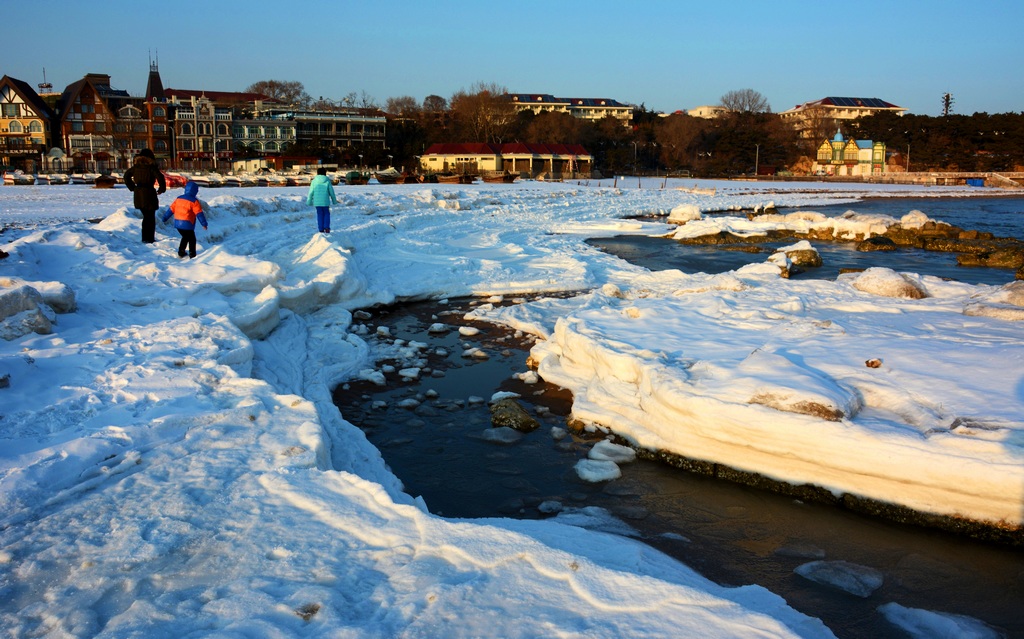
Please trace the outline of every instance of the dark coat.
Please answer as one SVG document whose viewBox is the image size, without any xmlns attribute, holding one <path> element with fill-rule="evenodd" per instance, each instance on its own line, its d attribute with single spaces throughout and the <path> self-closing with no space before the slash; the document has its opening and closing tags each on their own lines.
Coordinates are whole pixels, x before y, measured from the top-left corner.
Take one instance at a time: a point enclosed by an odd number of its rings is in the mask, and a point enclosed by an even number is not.
<svg viewBox="0 0 1024 639">
<path fill-rule="evenodd" d="M 166 192 L 166 184 L 164 176 L 155 160 L 139 155 L 134 158 L 133 166 L 124 173 L 124 182 L 127 188 L 134 193 L 134 207 L 140 210 L 156 210 L 159 206 L 158 194 Z M 158 184 L 159 190 L 153 185 Z"/>
</svg>

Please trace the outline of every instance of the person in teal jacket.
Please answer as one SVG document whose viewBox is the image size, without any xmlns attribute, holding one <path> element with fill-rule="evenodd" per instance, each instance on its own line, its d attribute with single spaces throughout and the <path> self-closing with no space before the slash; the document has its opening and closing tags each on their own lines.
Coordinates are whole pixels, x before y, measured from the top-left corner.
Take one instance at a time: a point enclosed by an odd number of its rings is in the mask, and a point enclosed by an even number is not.
<svg viewBox="0 0 1024 639">
<path fill-rule="evenodd" d="M 330 234 L 330 205 L 338 203 L 331 181 L 326 175 L 326 168 L 321 167 L 317 169 L 317 174 L 311 181 L 307 197 L 307 205 L 316 206 L 318 232 Z"/>
</svg>

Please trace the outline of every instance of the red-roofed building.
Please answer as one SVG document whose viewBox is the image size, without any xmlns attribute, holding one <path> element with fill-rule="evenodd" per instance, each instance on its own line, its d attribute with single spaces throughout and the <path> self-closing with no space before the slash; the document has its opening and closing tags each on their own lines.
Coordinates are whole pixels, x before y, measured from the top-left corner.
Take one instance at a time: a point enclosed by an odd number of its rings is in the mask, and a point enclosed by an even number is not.
<svg viewBox="0 0 1024 639">
<path fill-rule="evenodd" d="M 590 178 L 593 167 L 593 157 L 580 145 L 520 143 L 493 144 L 483 143 L 448 143 L 431 145 L 421 158 L 421 167 L 425 172 L 442 173 L 479 174 L 490 171 L 503 171 L 531 178 L 557 179 Z"/>
</svg>

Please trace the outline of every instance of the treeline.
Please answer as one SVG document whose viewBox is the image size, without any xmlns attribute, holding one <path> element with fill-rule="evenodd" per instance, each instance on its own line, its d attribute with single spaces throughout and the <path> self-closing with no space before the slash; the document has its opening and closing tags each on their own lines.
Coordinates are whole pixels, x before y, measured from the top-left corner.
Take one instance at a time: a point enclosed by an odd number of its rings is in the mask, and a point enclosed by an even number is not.
<svg viewBox="0 0 1024 639">
<path fill-rule="evenodd" d="M 931 116 L 880 114 L 851 121 L 816 121 L 815 137 L 803 138 L 776 114 L 756 91 L 744 90 L 723 95 L 723 105 L 735 110 L 708 120 L 679 113 L 664 115 L 638 106 L 630 127 L 611 117 L 593 122 L 562 113 L 520 111 L 505 97 L 509 91 L 498 85 L 477 83 L 470 91 L 461 90 L 448 99 L 433 94 L 420 101 L 408 95 L 389 99 L 382 109 L 365 94 L 359 99 L 353 93 L 340 106 L 379 110 L 387 117 L 386 149 L 369 145 L 340 149 L 321 148 L 314 145 L 292 151 L 319 156 L 326 161 L 350 164 L 360 154 L 366 164 L 413 168 L 430 144 L 446 142 L 512 142 L 582 144 L 595 158 L 595 167 L 606 174 L 633 173 L 648 174 L 687 173 L 700 178 L 783 171 L 807 174 L 821 142 L 840 130 L 847 139 L 867 139 L 886 143 L 890 166 L 915 171 L 1024 171 L 1024 113 Z M 331 108 L 332 103 L 322 99 L 311 102 L 318 108 Z"/>
</svg>

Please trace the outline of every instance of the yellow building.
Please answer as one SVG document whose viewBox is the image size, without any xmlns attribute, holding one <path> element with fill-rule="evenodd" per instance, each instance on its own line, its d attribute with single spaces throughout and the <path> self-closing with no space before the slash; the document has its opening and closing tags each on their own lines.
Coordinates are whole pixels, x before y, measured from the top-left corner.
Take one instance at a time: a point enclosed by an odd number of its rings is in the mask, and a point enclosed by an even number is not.
<svg viewBox="0 0 1024 639">
<path fill-rule="evenodd" d="M 839 130 L 831 140 L 823 140 L 818 148 L 816 160 L 812 166 L 812 173 L 819 175 L 838 176 L 857 176 L 872 175 L 884 173 L 886 148 L 884 143 L 867 140 L 846 140 Z"/>
<path fill-rule="evenodd" d="M 34 173 L 50 169 L 45 165 L 47 149 L 54 146 L 53 124 L 54 118 L 52 111 L 37 93 L 27 83 L 4 75 L 0 81 L 0 164 L 11 169 L 19 169 L 27 173 Z"/>
<path fill-rule="evenodd" d="M 498 171 L 507 172 L 530 178 L 557 179 L 572 179 L 592 176 L 593 157 L 580 145 L 521 143 L 490 144 L 484 143 L 440 143 L 430 146 L 421 158 L 421 169 L 430 173 L 442 173 L 477 174 Z"/>
</svg>

